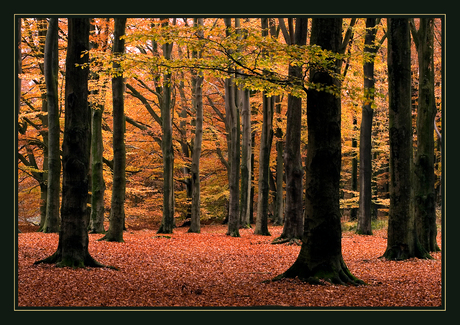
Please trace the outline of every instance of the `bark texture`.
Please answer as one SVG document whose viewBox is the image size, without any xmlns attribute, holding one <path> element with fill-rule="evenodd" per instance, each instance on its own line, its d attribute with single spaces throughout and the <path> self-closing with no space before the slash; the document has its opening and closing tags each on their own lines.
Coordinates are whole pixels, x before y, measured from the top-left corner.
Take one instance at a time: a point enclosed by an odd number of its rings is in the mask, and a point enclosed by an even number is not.
<svg viewBox="0 0 460 325">
<path fill-rule="evenodd" d="M 58 232 L 60 223 L 59 213 L 60 203 L 60 176 L 61 168 L 60 145 L 60 138 L 58 82 L 58 64 L 59 60 L 58 43 L 58 18 L 50 18 L 45 46 L 45 51 L 44 72 L 47 92 L 48 114 L 48 163 L 47 200 L 46 217 L 42 231 L 46 233 Z"/>
<path fill-rule="evenodd" d="M 387 248 L 383 256 L 389 260 L 402 260 L 414 257 L 422 257 L 426 255 L 421 250 L 416 237 L 412 195 L 412 142 L 411 103 L 411 74 L 409 21 L 405 18 L 390 18 L 388 22 L 388 70 L 389 92 L 389 115 L 390 149 L 390 201 Z"/>
<path fill-rule="evenodd" d="M 301 134 L 302 99 L 289 95 L 288 97 L 287 122 L 284 155 L 284 162 L 286 181 L 286 193 L 285 216 L 283 231 L 280 237 L 275 239 L 274 243 L 279 243 L 293 240 L 297 240 L 302 237 L 304 224 L 303 210 L 302 183 L 303 171 L 300 152 Z M 293 33 L 293 20 L 288 20 L 290 33 L 287 32 L 286 28 L 282 28 L 285 39 L 289 44 L 306 45 L 308 21 L 308 18 L 296 18 L 295 33 Z M 297 66 L 290 66 L 288 73 L 294 79 L 302 78 L 303 74 L 302 69 Z M 281 18 L 280 20 L 280 26 L 284 26 Z"/>
<path fill-rule="evenodd" d="M 105 236 L 99 240 L 123 242 L 123 233 L 125 214 L 124 208 L 125 198 L 126 180 L 125 176 L 126 154 L 124 138 L 125 130 L 124 99 L 124 84 L 122 68 L 118 62 L 114 62 L 113 65 L 115 75 L 112 79 L 113 118 L 113 150 L 114 156 L 113 179 L 110 218 L 109 223 L 109 228 Z M 124 52 L 124 39 L 121 38 L 125 32 L 126 18 L 115 18 L 114 41 L 113 51 L 116 58 L 120 59 Z"/>
<path fill-rule="evenodd" d="M 193 144 L 191 174 L 192 200 L 191 207 L 191 225 L 188 232 L 200 233 L 201 199 L 200 178 L 200 158 L 202 149 L 203 131 L 203 105 L 202 92 L 203 76 L 201 72 L 193 74 L 193 83 L 194 105 L 196 117 L 195 126 L 195 136 L 193 142 Z M 203 26 L 203 18 L 194 18 L 194 26 Z M 200 53 L 194 52 L 193 57 L 199 57 Z M 199 37 L 203 36 L 201 31 L 200 33 Z"/>
<path fill-rule="evenodd" d="M 225 106 L 227 131 L 229 135 L 228 147 L 229 181 L 229 189 L 230 193 L 229 204 L 228 227 L 227 235 L 234 237 L 240 237 L 239 230 L 239 205 L 240 155 L 240 120 L 238 108 L 236 104 L 236 88 L 233 75 L 234 71 L 233 69 L 229 69 L 230 77 L 225 80 Z M 232 25 L 231 18 L 225 18 L 224 21 L 227 28 L 226 32 L 228 37 Z M 239 20 L 238 17 L 235 21 L 235 27 L 239 26 Z"/>
<path fill-rule="evenodd" d="M 35 263 L 55 263 L 59 266 L 81 267 L 88 266 L 102 266 L 91 257 L 88 251 L 87 214 L 88 182 L 89 152 L 89 139 L 90 111 L 88 105 L 88 68 L 77 67 L 76 64 L 82 65 L 88 63 L 88 54 L 82 55 L 83 51 L 89 51 L 89 18 L 69 18 L 68 45 L 66 61 L 65 112 L 65 124 L 63 146 L 63 180 L 61 218 L 61 226 L 57 251 L 51 256 Z"/>
<path fill-rule="evenodd" d="M 434 62 L 433 58 L 434 52 L 434 18 L 420 18 L 420 26 L 418 31 L 413 30 L 413 34 L 418 54 L 419 68 L 419 93 L 417 113 L 417 148 L 414 169 L 415 174 L 413 188 L 414 186 L 415 204 L 415 218 L 417 238 L 423 248 L 428 251 L 440 251 L 436 241 L 437 232 L 436 221 L 436 205 L 435 184 L 434 161 L 434 122 L 436 114 L 436 110 L 434 86 Z"/>
<path fill-rule="evenodd" d="M 362 116 L 360 132 L 359 165 L 359 189 L 360 193 L 359 200 L 359 213 L 358 218 L 357 233 L 365 235 L 372 235 L 371 222 L 372 188 L 372 156 L 371 152 L 372 148 L 372 130 L 373 110 L 372 106 L 374 102 L 374 60 L 377 50 L 375 45 L 376 31 L 375 27 L 376 23 L 376 18 L 366 18 L 366 27 L 363 70 L 364 74 L 364 101 L 362 107 Z"/>
<path fill-rule="evenodd" d="M 321 281 L 328 281 L 339 284 L 359 284 L 363 282 L 354 277 L 349 271 L 343 260 L 341 249 L 340 196 L 339 192 L 341 161 L 341 106 L 340 97 L 325 91 L 318 91 L 314 89 L 309 89 L 307 99 L 308 144 L 306 173 L 307 183 L 305 208 L 306 212 L 305 226 L 300 253 L 293 265 L 286 272 L 274 279 L 298 277 L 312 283 L 321 283 Z M 317 18 L 312 21 L 311 44 L 319 45 L 322 49 L 338 52 L 341 43 L 342 29 L 342 18 Z M 324 69 L 317 67 L 310 70 L 310 81 L 325 86 L 340 86 L 340 82 Z"/>
<path fill-rule="evenodd" d="M 171 110 L 172 106 L 171 99 L 171 74 L 167 72 L 164 76 L 161 101 L 161 109 L 162 129 L 163 135 L 162 142 L 163 164 L 163 174 L 164 178 L 163 189 L 163 214 L 162 219 L 158 233 L 163 233 L 167 234 L 172 233 L 175 226 L 175 222 L 174 217 L 175 213 L 174 200 L 174 181 L 173 177 L 174 167 L 174 155 L 172 141 L 172 121 Z M 167 43 L 163 45 L 163 55 L 166 60 L 170 60 L 173 44 L 171 43 Z"/>
<path fill-rule="evenodd" d="M 273 134 L 272 125 L 273 115 L 274 97 L 268 97 L 263 93 L 263 123 L 260 144 L 259 167 L 259 180 L 258 187 L 259 189 L 257 214 L 256 225 L 254 232 L 254 234 L 270 236 L 268 228 L 269 192 L 270 186 L 269 187 L 270 167 L 270 156 Z"/>
</svg>

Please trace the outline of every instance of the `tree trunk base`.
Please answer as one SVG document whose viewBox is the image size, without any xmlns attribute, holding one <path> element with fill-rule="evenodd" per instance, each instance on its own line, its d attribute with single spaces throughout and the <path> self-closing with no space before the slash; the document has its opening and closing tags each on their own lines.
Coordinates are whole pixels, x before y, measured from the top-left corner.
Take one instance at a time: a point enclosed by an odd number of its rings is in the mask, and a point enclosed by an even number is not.
<svg viewBox="0 0 460 325">
<path fill-rule="evenodd" d="M 293 245 L 301 246 L 302 245 L 301 241 L 297 238 L 287 238 L 279 237 L 275 239 L 270 243 L 273 244 L 280 244 Z"/>
<path fill-rule="evenodd" d="M 398 261 L 406 260 L 411 258 L 428 259 L 433 259 L 433 257 L 424 249 L 419 245 L 416 245 L 415 252 L 413 253 L 410 252 L 406 245 L 394 245 L 394 246 L 387 248 L 385 252 L 381 257 L 387 260 Z"/>
<path fill-rule="evenodd" d="M 57 252 L 52 255 L 42 260 L 34 262 L 34 265 L 41 264 L 41 263 L 46 264 L 56 264 L 57 267 L 70 267 L 74 269 L 79 268 L 91 267 L 95 267 L 108 268 L 118 270 L 118 268 L 111 266 L 104 265 L 98 262 L 88 253 L 86 254 L 84 258 L 80 259 L 76 258 L 72 259 L 67 258 L 65 259 L 63 258 L 61 253 Z"/>
<path fill-rule="evenodd" d="M 120 236 L 115 236 L 110 234 L 110 232 L 107 232 L 103 237 L 97 240 L 98 241 L 102 241 L 117 242 L 124 243 L 124 240 L 122 235 Z"/>
<path fill-rule="evenodd" d="M 231 230 L 227 231 L 226 235 L 228 236 L 235 237 L 241 237 L 237 228 L 236 230 L 230 231 Z"/>
<path fill-rule="evenodd" d="M 331 261 L 319 264 L 311 268 L 304 262 L 297 260 L 287 271 L 271 280 L 272 281 L 278 281 L 285 278 L 298 278 L 302 281 L 312 284 L 319 285 L 328 283 L 344 285 L 365 285 L 366 283 L 352 275 L 345 264 L 342 258 L 338 259 L 334 259 Z"/>
</svg>

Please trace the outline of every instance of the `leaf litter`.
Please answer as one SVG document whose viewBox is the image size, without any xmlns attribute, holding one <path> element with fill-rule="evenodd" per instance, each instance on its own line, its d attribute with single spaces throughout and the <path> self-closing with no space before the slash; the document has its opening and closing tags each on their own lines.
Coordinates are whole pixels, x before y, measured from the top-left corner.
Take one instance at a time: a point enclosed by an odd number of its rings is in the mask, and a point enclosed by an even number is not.
<svg viewBox="0 0 460 325">
<path fill-rule="evenodd" d="M 54 253 L 58 243 L 58 235 L 35 232 L 18 233 L 17 270 L 17 307 L 268 307 L 440 307 L 442 303 L 442 264 L 440 252 L 432 253 L 433 260 L 413 259 L 397 262 L 380 259 L 386 248 L 386 230 L 376 230 L 373 236 L 363 236 L 348 232 L 343 232 L 342 245 L 343 258 L 352 274 L 366 282 L 366 286 L 312 285 L 296 279 L 286 279 L 274 282 L 266 282 L 287 270 L 297 258 L 300 248 L 296 245 L 271 245 L 272 241 L 282 233 L 282 227 L 270 227 L 271 236 L 254 235 L 253 229 L 240 229 L 241 238 L 225 236 L 227 227 L 219 224 L 202 226 L 200 234 L 187 233 L 188 228 L 175 228 L 173 235 L 163 236 L 150 229 L 129 230 L 124 233 L 125 243 L 97 241 L 103 235 L 89 234 L 89 252 L 100 263 L 117 267 L 119 271 L 107 268 L 87 268 L 81 269 L 61 268 L 51 265 L 33 263 Z M 438 233 L 438 246 L 442 238 Z"/>
</svg>

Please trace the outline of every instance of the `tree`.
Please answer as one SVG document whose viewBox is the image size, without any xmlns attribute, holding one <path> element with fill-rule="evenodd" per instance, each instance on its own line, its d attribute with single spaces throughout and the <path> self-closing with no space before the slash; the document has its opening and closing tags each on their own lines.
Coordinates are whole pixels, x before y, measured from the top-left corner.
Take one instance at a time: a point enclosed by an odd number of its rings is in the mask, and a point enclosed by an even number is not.
<svg viewBox="0 0 460 325">
<path fill-rule="evenodd" d="M 163 90 L 161 98 L 161 114 L 163 138 L 162 139 L 163 167 L 163 175 L 164 179 L 163 188 L 163 215 L 160 227 L 157 233 L 163 233 L 167 234 L 172 233 L 175 226 L 174 215 L 174 181 L 173 177 L 174 167 L 174 154 L 172 142 L 172 122 L 171 111 L 172 107 L 171 98 L 171 72 L 166 72 L 163 77 Z M 165 43 L 163 46 L 163 55 L 166 60 L 171 60 L 171 56 L 173 45 L 173 43 Z M 164 19 L 162 26 L 164 27 L 168 26 L 168 19 Z"/>
<path fill-rule="evenodd" d="M 372 186 L 371 179 L 372 181 L 372 127 L 374 96 L 375 89 L 374 86 L 375 82 L 374 77 L 374 59 L 377 52 L 377 46 L 375 45 L 376 33 L 376 18 L 366 18 L 366 32 L 365 37 L 363 58 L 364 86 L 364 99 L 362 107 L 362 115 L 360 131 L 359 166 L 359 189 L 360 193 L 359 200 L 359 212 L 357 230 L 358 234 L 372 235 L 371 222 Z"/>
<path fill-rule="evenodd" d="M 262 100 L 263 120 L 260 143 L 259 168 L 259 179 L 258 186 L 259 190 L 257 212 L 256 227 L 254 233 L 256 234 L 269 236 L 268 223 L 269 192 L 270 186 L 269 187 L 270 168 L 270 156 L 273 134 L 273 129 L 272 125 L 274 112 L 275 97 L 269 96 L 264 92 L 262 95 Z M 266 37 L 268 36 L 268 18 L 262 18 L 262 35 Z"/>
<path fill-rule="evenodd" d="M 390 147 L 390 201 L 387 248 L 383 256 L 389 260 L 402 260 L 414 257 L 427 257 L 426 253 L 419 244 L 416 235 L 412 197 L 413 193 L 412 182 L 412 133 L 411 110 L 411 78 L 410 37 L 409 22 L 407 18 L 389 18 L 388 23 L 388 67 Z"/>
<path fill-rule="evenodd" d="M 191 173 L 192 201 L 191 210 L 191 225 L 188 231 L 198 233 L 200 232 L 201 200 L 200 197 L 201 196 L 200 181 L 200 159 L 202 147 L 203 131 L 203 106 L 202 93 L 203 75 L 200 71 L 199 73 L 194 73 L 192 81 L 194 98 L 194 105 L 196 114 L 195 131 L 195 136 L 193 142 Z M 203 26 L 203 18 L 194 18 L 194 26 Z M 192 54 L 197 58 L 200 54 L 196 52 L 196 51 Z"/>
<path fill-rule="evenodd" d="M 419 92 L 417 114 L 417 148 L 414 167 L 414 181 L 413 185 L 415 198 L 415 219 L 417 238 L 423 248 L 428 251 L 439 251 L 436 239 L 437 233 L 435 204 L 435 185 L 434 162 L 434 130 L 436 111 L 434 84 L 434 18 L 420 18 L 420 26 L 417 31 L 413 18 L 410 24 L 414 42 L 418 53 L 419 77 Z"/>
<path fill-rule="evenodd" d="M 288 94 L 287 122 L 284 155 L 284 162 L 286 181 L 286 193 L 285 220 L 282 234 L 279 238 L 275 239 L 274 243 L 280 243 L 288 241 L 297 240 L 302 236 L 304 223 L 303 218 L 302 182 L 303 172 L 300 150 L 301 134 L 301 129 L 302 99 L 291 94 Z M 293 18 L 288 19 L 290 33 L 288 32 L 283 19 L 279 20 L 281 29 L 287 44 L 305 45 L 307 37 L 308 18 L 296 18 L 295 23 L 295 33 L 293 25 Z M 295 65 L 290 65 L 288 73 L 290 78 L 297 79 L 303 78 L 302 67 Z"/>
<path fill-rule="evenodd" d="M 300 252 L 294 264 L 286 271 L 274 279 L 291 278 L 297 277 L 312 283 L 318 283 L 323 280 L 339 284 L 359 284 L 364 283 L 352 275 L 343 261 L 341 249 L 340 198 L 339 190 L 341 162 L 341 107 L 340 96 L 337 92 L 340 87 L 340 81 L 337 76 L 341 64 L 333 57 L 329 57 L 329 70 L 314 66 L 310 68 L 310 82 L 322 86 L 318 87 L 310 87 L 307 91 L 307 109 L 308 141 L 306 175 L 307 183 L 305 208 L 306 212 L 305 228 L 302 238 L 302 244 Z M 339 52 L 342 35 L 342 18 L 313 18 L 312 23 L 311 38 L 310 45 L 317 45 L 331 54 Z"/>
<path fill-rule="evenodd" d="M 92 71 L 92 78 L 98 85 L 101 80 L 103 85 L 95 87 L 92 95 L 96 97 L 91 106 L 92 115 L 91 116 L 91 153 L 90 157 L 91 161 L 91 211 L 89 229 L 89 233 L 105 233 L 104 222 L 104 198 L 106 186 L 103 173 L 103 154 L 104 148 L 102 132 L 103 114 L 105 106 L 105 102 L 106 88 L 108 83 L 106 77 L 99 71 Z M 99 50 L 105 54 L 108 48 L 109 24 L 110 18 L 106 18 L 103 25 L 99 31 L 99 35 L 103 35 L 100 43 L 96 42 L 91 43 L 93 50 Z M 102 69 L 102 61 L 96 63 L 98 69 Z M 94 33 L 97 33 L 94 29 L 94 24 L 92 24 Z"/>
<path fill-rule="evenodd" d="M 89 18 L 68 18 L 68 42 L 66 62 L 65 111 L 65 125 L 62 149 L 63 182 L 62 189 L 61 226 L 57 251 L 49 257 L 34 263 L 54 263 L 62 267 L 68 266 L 72 267 L 103 266 L 93 259 L 88 250 L 87 215 L 88 184 L 90 116 L 90 110 L 88 106 L 88 80 L 89 68 L 85 66 L 88 62 L 89 40 Z"/>
<path fill-rule="evenodd" d="M 110 221 L 109 228 L 105 236 L 99 240 L 123 242 L 123 233 L 125 214 L 124 208 L 126 184 L 125 172 L 126 162 L 126 152 L 124 140 L 125 127 L 124 104 L 124 87 L 123 72 L 121 64 L 117 61 L 122 59 L 124 51 L 124 39 L 122 38 L 125 32 L 126 18 L 115 18 L 114 40 L 113 51 L 116 60 L 113 64 L 112 90 L 113 106 L 113 146 L 114 158 L 112 194 L 111 202 Z"/>
<path fill-rule="evenodd" d="M 231 68 L 229 70 L 230 77 L 225 79 L 225 101 L 226 123 L 228 125 L 229 141 L 228 143 L 229 183 L 230 194 L 229 203 L 228 228 L 227 235 L 234 237 L 240 237 L 239 230 L 239 184 L 240 176 L 239 172 L 240 166 L 240 124 L 239 111 L 237 106 L 235 97 L 236 93 L 236 87 L 233 74 L 235 69 Z M 231 18 L 224 18 L 226 29 L 226 37 L 230 36 L 232 24 L 231 22 Z M 239 19 L 235 18 L 235 27 L 239 27 Z"/>
<path fill-rule="evenodd" d="M 47 199 L 46 218 L 43 226 L 42 231 L 46 233 L 53 232 L 58 232 L 59 228 L 60 185 L 61 160 L 60 155 L 60 139 L 59 109 L 58 80 L 59 59 L 58 44 L 58 18 L 50 18 L 45 44 L 44 63 L 44 72 L 46 84 L 48 111 L 48 164 Z"/>
</svg>

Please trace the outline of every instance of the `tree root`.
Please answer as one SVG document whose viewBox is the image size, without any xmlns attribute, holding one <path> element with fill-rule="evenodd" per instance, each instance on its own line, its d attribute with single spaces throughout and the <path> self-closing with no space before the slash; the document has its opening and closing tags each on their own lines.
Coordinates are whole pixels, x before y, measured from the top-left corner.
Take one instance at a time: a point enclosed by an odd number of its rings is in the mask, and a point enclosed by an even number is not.
<svg viewBox="0 0 460 325">
<path fill-rule="evenodd" d="M 301 246 L 302 245 L 301 241 L 297 238 L 285 238 L 279 237 L 275 239 L 270 243 L 273 244 L 280 244 L 293 245 Z"/>
</svg>

